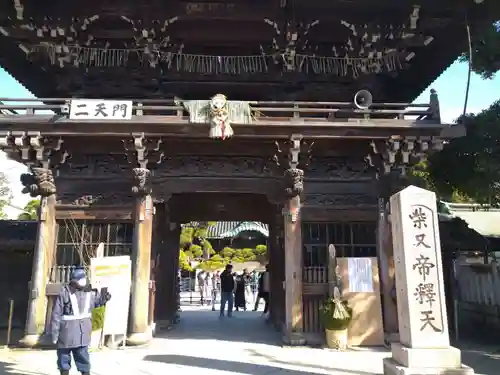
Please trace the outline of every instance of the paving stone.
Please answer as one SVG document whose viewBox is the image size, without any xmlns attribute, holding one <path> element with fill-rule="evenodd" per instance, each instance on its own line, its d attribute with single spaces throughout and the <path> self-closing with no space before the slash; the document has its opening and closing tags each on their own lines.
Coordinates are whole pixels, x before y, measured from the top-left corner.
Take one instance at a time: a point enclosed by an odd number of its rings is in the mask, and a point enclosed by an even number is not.
<svg viewBox="0 0 500 375">
<path fill-rule="evenodd" d="M 162 332 L 147 347 L 100 351 L 92 353 L 92 373 L 96 375 L 118 374 L 123 375 L 190 375 L 194 373 L 201 375 L 243 374 L 248 375 L 377 375 L 382 374 L 382 359 L 391 355 L 386 349 L 361 349 L 345 352 L 337 352 L 326 349 L 300 348 L 283 348 L 280 344 L 280 337 L 258 312 L 235 312 L 233 318 L 219 319 L 218 312 L 213 312 L 207 307 L 184 307 L 181 317 L 181 322 L 173 330 Z M 0 375 L 15 374 L 38 375 L 58 375 L 55 360 L 56 356 L 54 351 L 43 351 L 13 350 L 0 352 Z M 464 363 L 473 366 L 479 375 L 498 375 L 500 367 L 500 356 L 490 353 L 486 347 L 475 349 L 471 345 L 462 347 Z M 72 374 L 78 374 L 74 368 Z"/>
</svg>

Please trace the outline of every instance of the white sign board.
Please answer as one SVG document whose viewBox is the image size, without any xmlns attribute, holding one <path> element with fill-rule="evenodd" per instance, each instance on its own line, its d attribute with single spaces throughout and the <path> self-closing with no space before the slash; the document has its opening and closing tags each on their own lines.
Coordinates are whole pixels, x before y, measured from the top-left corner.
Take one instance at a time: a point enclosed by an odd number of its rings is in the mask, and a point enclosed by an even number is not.
<svg viewBox="0 0 500 375">
<path fill-rule="evenodd" d="M 126 334 L 127 330 L 131 283 L 131 263 L 130 256 L 110 256 L 112 257 L 92 258 L 91 261 L 90 270 L 92 287 L 100 290 L 107 287 L 112 299 L 107 303 L 106 308 L 103 335 L 109 335 Z"/>
<path fill-rule="evenodd" d="M 132 108 L 133 104 L 132 101 L 107 100 L 91 99 L 75 99 L 70 101 L 70 111 L 69 116 L 70 120 L 90 120 L 109 121 L 130 120 L 132 117 Z"/>
<path fill-rule="evenodd" d="M 409 186 L 391 197 L 390 201 L 391 209 L 391 220 L 394 254 L 400 343 L 408 347 L 417 348 L 435 348 L 450 347 L 445 299 L 436 197 L 433 192 L 413 186 Z"/>
<path fill-rule="evenodd" d="M 373 281 L 372 267 L 372 263 L 370 258 L 348 258 L 348 272 L 349 288 L 349 292 L 363 292 L 372 293 L 374 292 Z"/>
</svg>

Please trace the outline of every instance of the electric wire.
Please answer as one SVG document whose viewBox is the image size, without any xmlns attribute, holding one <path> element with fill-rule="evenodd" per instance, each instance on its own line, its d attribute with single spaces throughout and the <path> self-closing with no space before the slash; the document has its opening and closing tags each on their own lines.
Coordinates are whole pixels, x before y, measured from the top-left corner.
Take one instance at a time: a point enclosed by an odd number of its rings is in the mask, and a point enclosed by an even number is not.
<svg viewBox="0 0 500 375">
<path fill-rule="evenodd" d="M 467 36 L 468 44 L 468 70 L 464 102 L 462 117 L 464 119 L 466 115 L 468 104 L 472 71 L 473 64 L 472 51 L 472 47 L 471 34 L 470 27 L 468 19 L 467 13 L 466 11 L 465 18 L 465 28 Z"/>
</svg>

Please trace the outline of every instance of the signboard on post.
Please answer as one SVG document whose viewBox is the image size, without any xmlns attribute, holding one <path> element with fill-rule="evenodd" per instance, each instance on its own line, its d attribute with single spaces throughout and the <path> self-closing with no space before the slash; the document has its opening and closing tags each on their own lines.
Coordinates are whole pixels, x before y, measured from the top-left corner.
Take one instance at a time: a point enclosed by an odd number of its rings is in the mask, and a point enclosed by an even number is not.
<svg viewBox="0 0 500 375">
<path fill-rule="evenodd" d="M 70 120 L 91 120 L 108 121 L 131 120 L 133 103 L 132 101 L 107 100 L 91 99 L 75 99 L 70 101 L 70 111 L 69 116 Z"/>
<path fill-rule="evenodd" d="M 103 335 L 126 335 L 127 329 L 130 297 L 131 281 L 131 263 L 130 256 L 110 256 L 112 257 L 91 258 L 90 270 L 92 287 L 100 290 L 106 287 L 111 295 L 111 299 L 106 305 Z"/>
</svg>

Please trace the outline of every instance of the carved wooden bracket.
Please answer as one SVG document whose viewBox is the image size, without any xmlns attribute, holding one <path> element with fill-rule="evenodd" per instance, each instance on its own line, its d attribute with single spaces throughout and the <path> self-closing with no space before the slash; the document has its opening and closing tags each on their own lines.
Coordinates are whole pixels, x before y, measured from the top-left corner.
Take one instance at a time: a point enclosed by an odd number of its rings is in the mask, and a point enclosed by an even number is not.
<svg viewBox="0 0 500 375">
<path fill-rule="evenodd" d="M 16 155 L 18 160 L 29 166 L 55 169 L 66 162 L 69 157 L 68 151 L 63 148 L 63 142 L 62 138 L 47 137 L 41 136 L 40 132 L 26 131 L 14 131 L 10 132 L 2 132 L 0 135 L 0 149 L 6 152 L 12 156 Z"/>
<path fill-rule="evenodd" d="M 304 167 L 308 166 L 312 157 L 312 149 L 315 142 L 302 140 L 302 135 L 298 134 L 293 134 L 289 140 L 285 141 L 275 141 L 276 148 L 276 152 L 273 159 L 277 166 L 284 169 L 295 168 L 299 166 Z"/>
<path fill-rule="evenodd" d="M 133 176 L 133 180 L 132 193 L 137 196 L 142 197 L 146 196 L 151 194 L 152 190 L 151 185 L 151 173 L 149 169 L 143 168 L 132 168 Z"/>
<path fill-rule="evenodd" d="M 47 168 L 31 167 L 30 169 L 31 173 L 25 173 L 20 176 L 21 183 L 24 187 L 22 191 L 24 193 L 29 193 L 31 197 L 35 197 L 39 196 L 46 197 L 56 194 L 56 187 L 53 174 L 51 169 Z"/>
<path fill-rule="evenodd" d="M 311 158 L 311 152 L 313 144 L 304 142 L 301 134 L 294 134 L 288 141 L 280 143 L 276 142 L 277 151 L 274 157 L 274 160 L 279 167 L 284 168 L 284 188 L 285 198 L 288 199 L 299 196 L 303 191 L 304 170 L 297 168 L 301 165 L 307 165 Z M 302 162 L 306 160 L 306 164 Z"/>
<path fill-rule="evenodd" d="M 147 139 L 143 133 L 132 133 L 132 139 L 122 140 L 128 161 L 135 167 L 146 169 L 150 163 L 159 164 L 164 160 L 164 153 L 160 149 L 162 141 L 160 138 L 152 139 Z"/>
<path fill-rule="evenodd" d="M 379 177 L 383 175 L 388 174 L 395 170 L 399 171 L 402 175 L 406 175 L 406 171 L 411 165 L 420 161 L 428 154 L 433 151 L 441 150 L 443 146 L 443 140 L 433 137 L 393 137 L 384 141 L 372 141 L 370 145 L 371 149 L 370 153 L 366 156 L 366 160 L 371 167 L 375 168 L 376 172 Z"/>
</svg>

